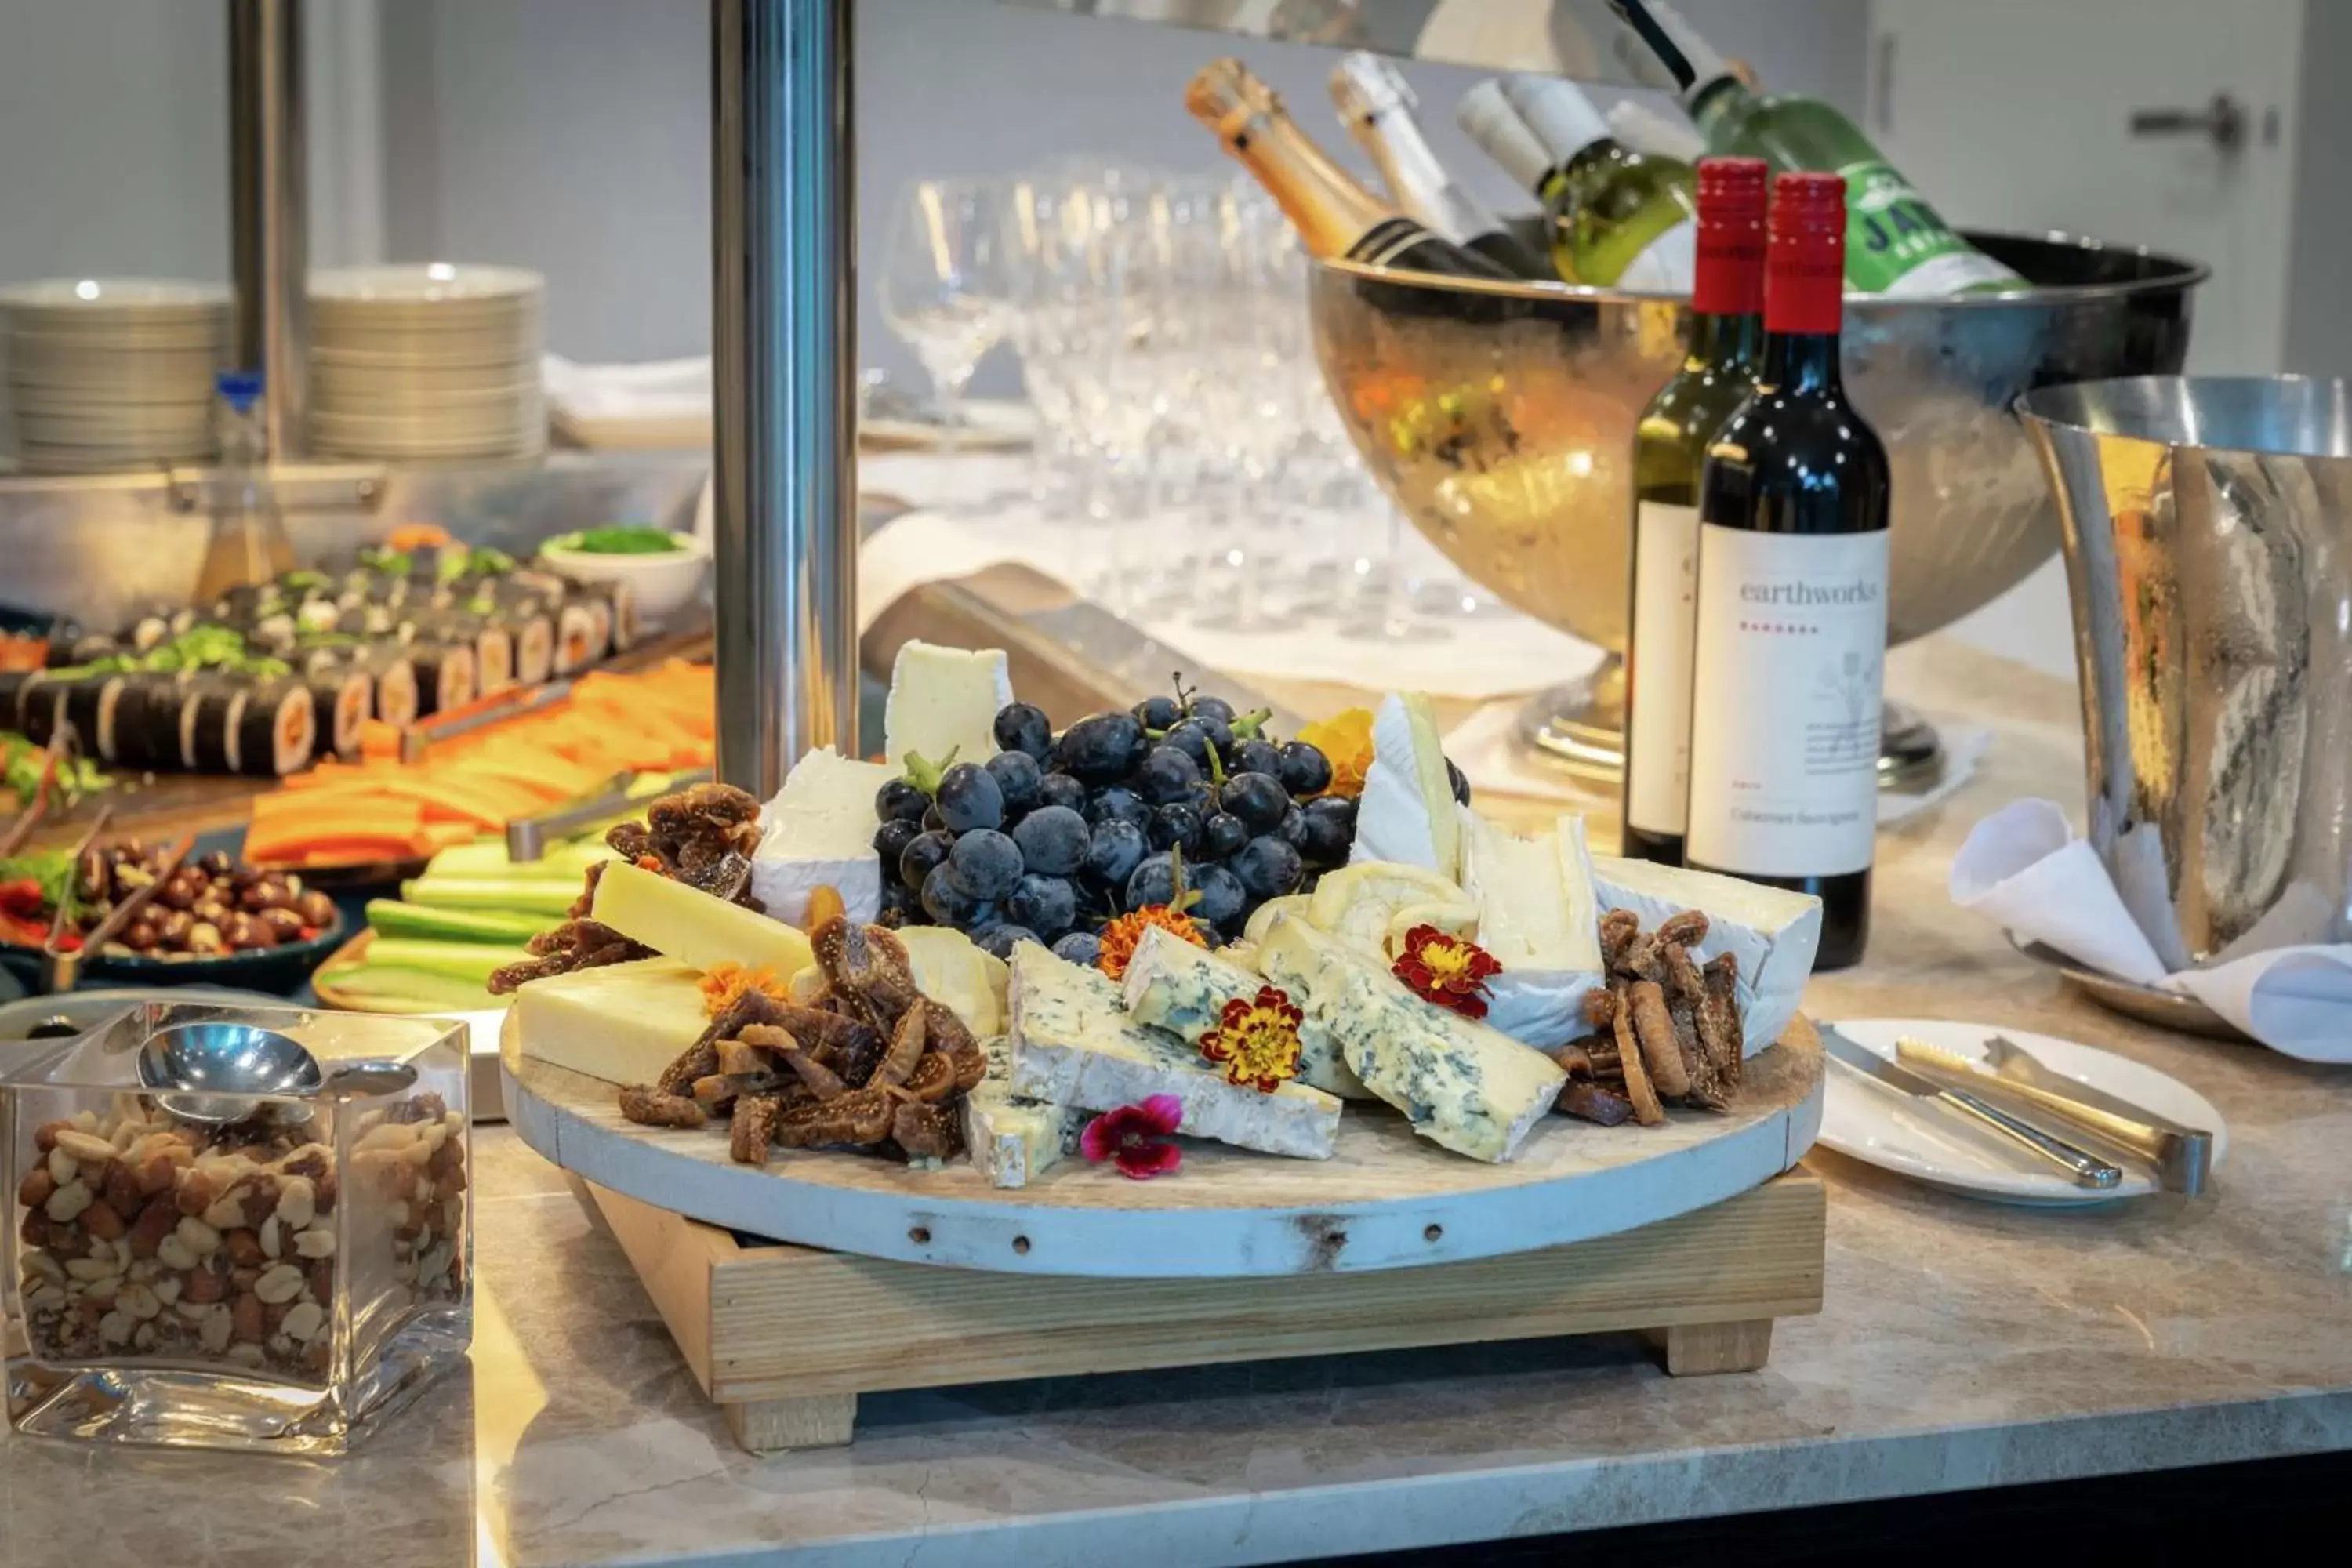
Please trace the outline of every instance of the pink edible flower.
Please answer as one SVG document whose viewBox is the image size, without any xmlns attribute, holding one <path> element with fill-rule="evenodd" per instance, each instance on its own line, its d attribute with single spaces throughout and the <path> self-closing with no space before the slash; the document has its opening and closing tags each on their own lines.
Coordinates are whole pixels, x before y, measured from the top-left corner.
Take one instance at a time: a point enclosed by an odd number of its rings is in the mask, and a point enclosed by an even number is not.
<svg viewBox="0 0 2352 1568">
<path fill-rule="evenodd" d="M 1183 1110 L 1178 1096 L 1162 1094 L 1097 1115 L 1084 1130 L 1080 1142 L 1081 1152 L 1089 1162 L 1114 1161 L 1122 1175 L 1140 1180 L 1175 1172 L 1181 1164 L 1181 1150 L 1165 1138 L 1178 1131 Z"/>
</svg>

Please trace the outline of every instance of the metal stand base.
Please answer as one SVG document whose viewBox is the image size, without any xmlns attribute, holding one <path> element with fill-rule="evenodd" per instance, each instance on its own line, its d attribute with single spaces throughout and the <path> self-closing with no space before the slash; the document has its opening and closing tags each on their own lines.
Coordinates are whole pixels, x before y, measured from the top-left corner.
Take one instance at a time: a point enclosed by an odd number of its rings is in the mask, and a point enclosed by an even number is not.
<svg viewBox="0 0 2352 1568">
<path fill-rule="evenodd" d="M 1621 657 L 1612 653 L 1587 676 L 1537 694 L 1521 710 L 1517 728 L 1520 742 L 1530 756 L 1581 785 L 1613 789 L 1622 782 L 1625 669 Z M 1887 702 L 1884 709 L 1878 774 L 1881 788 L 1916 793 L 1931 787 L 1941 779 L 1946 759 L 1937 731 L 1924 718 L 1898 703 Z"/>
</svg>

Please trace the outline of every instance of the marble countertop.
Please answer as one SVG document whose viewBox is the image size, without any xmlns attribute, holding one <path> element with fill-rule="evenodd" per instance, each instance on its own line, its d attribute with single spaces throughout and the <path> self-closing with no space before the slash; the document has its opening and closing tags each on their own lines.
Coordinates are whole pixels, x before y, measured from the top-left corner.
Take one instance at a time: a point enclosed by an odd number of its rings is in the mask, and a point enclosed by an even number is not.
<svg viewBox="0 0 2352 1568">
<path fill-rule="evenodd" d="M 761 1460 L 738 1450 L 690 1378 L 625 1258 L 562 1176 L 499 1129 L 478 1138 L 478 1310 L 472 1363 L 339 1464 L 83 1447 L 0 1436 L 0 1567 L 357 1562 L 374 1567 L 618 1562 L 1024 1564 L 1262 1562 L 2318 1451 L 2352 1445 L 2352 1076 L 2240 1047 L 2166 1035 L 2094 1010 L 1944 899 L 1944 870 L 1965 827 L 1991 805 L 2029 792 L 2078 799 L 2076 720 L 2067 688 L 1937 640 L 1896 656 L 1895 689 L 1932 713 L 1986 715 L 1985 692 L 2000 696 L 1996 739 L 1979 775 L 1954 800 L 1883 838 L 1871 962 L 1813 984 L 1807 1005 L 1822 1017 L 1939 1015 L 2070 1036 L 2121 1051 L 2191 1081 L 2230 1118 L 2232 1145 L 2214 1198 L 2055 1212 L 1994 1207 L 1925 1190 L 1822 1151 L 1811 1158 L 1831 1187 L 1825 1311 L 1780 1324 L 1769 1368 L 1752 1374 L 1669 1381 L 1632 1337 L 1604 1337 L 867 1396 L 855 1447 Z"/>
</svg>

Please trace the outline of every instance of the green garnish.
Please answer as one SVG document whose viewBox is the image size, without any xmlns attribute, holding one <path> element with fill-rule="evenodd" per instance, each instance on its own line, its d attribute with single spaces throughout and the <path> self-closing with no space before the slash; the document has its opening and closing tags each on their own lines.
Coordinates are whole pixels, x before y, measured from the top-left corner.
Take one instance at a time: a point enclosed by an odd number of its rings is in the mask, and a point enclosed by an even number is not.
<svg viewBox="0 0 2352 1568">
<path fill-rule="evenodd" d="M 940 762 L 933 763 L 912 752 L 907 753 L 905 777 L 927 796 L 935 798 L 944 773 L 954 763 L 961 746 L 953 746 Z"/>
<path fill-rule="evenodd" d="M 561 538 L 555 542 L 560 547 L 585 553 L 608 554 L 647 554 L 675 552 L 684 548 L 669 531 L 657 528 L 635 526 L 609 526 L 584 530 Z"/>
<path fill-rule="evenodd" d="M 71 894 L 78 869 L 75 857 L 68 851 L 59 849 L 26 853 L 0 858 L 0 883 L 31 880 L 38 885 L 44 908 L 53 910 Z"/>
<path fill-rule="evenodd" d="M 28 805 L 37 794 L 47 752 L 19 734 L 0 732 L 0 787 L 13 793 L 20 803 Z M 111 787 L 112 780 L 89 759 L 77 754 L 60 758 L 52 786 L 53 796 L 69 806 L 82 797 Z"/>
</svg>

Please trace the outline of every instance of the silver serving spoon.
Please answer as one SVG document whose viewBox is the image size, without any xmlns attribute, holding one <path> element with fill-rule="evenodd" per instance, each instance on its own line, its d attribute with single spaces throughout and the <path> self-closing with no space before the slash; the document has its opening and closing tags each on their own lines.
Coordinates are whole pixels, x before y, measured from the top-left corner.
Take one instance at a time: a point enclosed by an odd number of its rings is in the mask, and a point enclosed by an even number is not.
<svg viewBox="0 0 2352 1568">
<path fill-rule="evenodd" d="M 222 1019 L 178 1025 L 155 1031 L 142 1046 L 136 1062 L 141 1086 L 158 1094 L 158 1102 L 174 1117 L 202 1125 L 228 1125 L 252 1115 L 255 1097 L 311 1098 L 325 1083 L 320 1062 L 307 1047 L 287 1035 L 256 1025 Z"/>
</svg>

